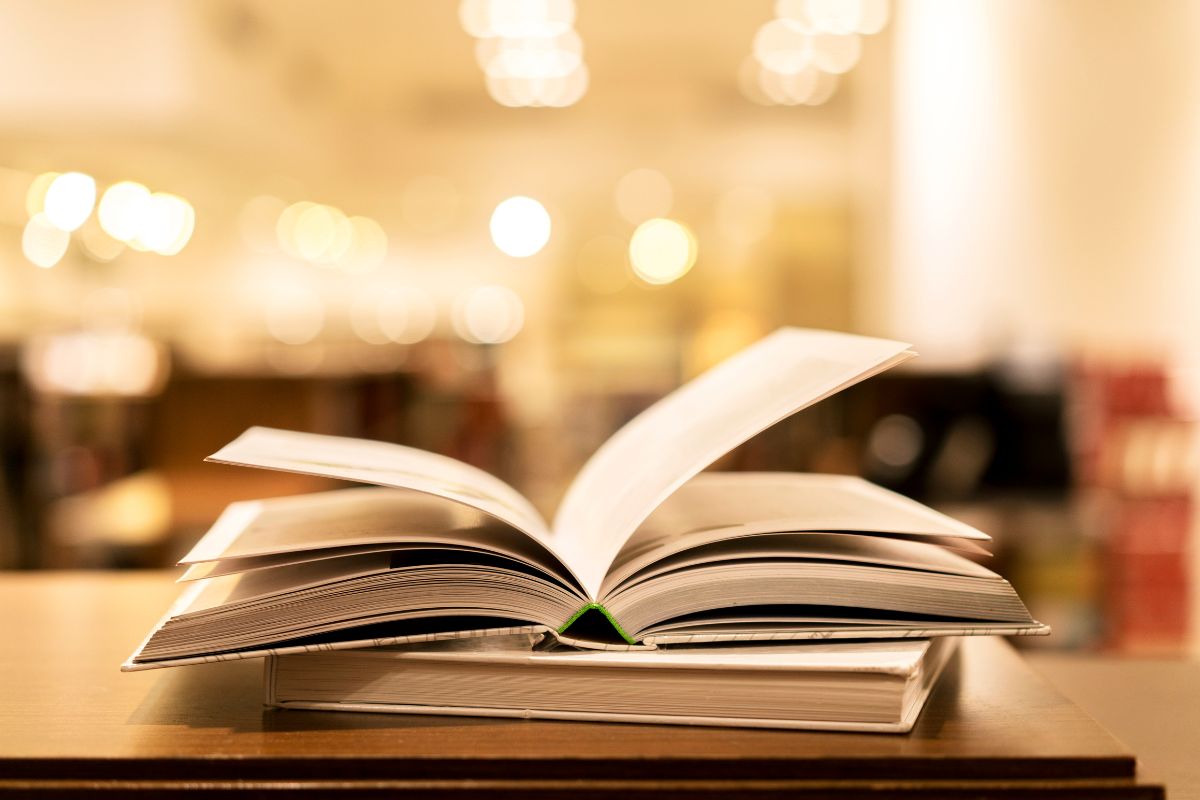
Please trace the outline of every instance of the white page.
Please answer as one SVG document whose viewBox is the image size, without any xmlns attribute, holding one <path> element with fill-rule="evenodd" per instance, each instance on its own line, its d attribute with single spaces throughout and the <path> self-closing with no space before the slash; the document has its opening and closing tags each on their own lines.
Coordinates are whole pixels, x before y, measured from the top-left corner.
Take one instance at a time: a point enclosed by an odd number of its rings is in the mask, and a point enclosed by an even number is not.
<svg viewBox="0 0 1200 800">
<path fill-rule="evenodd" d="M 904 496 L 852 476 L 784 472 L 766 473 L 707 472 L 694 476 L 648 515 L 616 556 L 604 581 L 605 591 L 636 570 L 675 553 L 729 539 L 772 533 L 812 532 L 879 533 L 919 537 L 922 541 L 939 543 L 986 555 L 987 551 L 971 544 L 975 541 L 990 541 L 989 535 Z"/>
<path fill-rule="evenodd" d="M 279 559 L 278 563 L 314 560 L 319 555 L 298 556 L 315 551 L 346 552 L 347 548 L 375 546 L 376 551 L 390 546 L 423 544 L 468 547 L 498 553 L 539 567 L 569 583 L 569 571 L 541 542 L 473 507 L 416 491 L 366 487 L 337 490 L 231 504 L 179 564 L 195 565 L 206 562 L 225 562 L 225 568 L 210 571 L 217 574 L 241 570 L 235 561 L 293 554 L 298 558 Z"/>
<path fill-rule="evenodd" d="M 545 522 L 530 502 L 509 485 L 482 470 L 452 458 L 397 444 L 343 437 L 253 427 L 211 456 L 208 461 L 320 476 L 413 490 L 440 497 L 480 510 L 529 536 L 558 559 L 569 572 L 578 569 L 559 554 L 559 544 L 553 541 Z"/>
<path fill-rule="evenodd" d="M 942 547 L 930 543 L 875 536 L 841 533 L 780 533 L 725 539 L 697 549 L 683 550 L 660 560 L 645 561 L 641 559 L 611 573 L 606 580 L 600 600 L 608 593 L 668 572 L 720 562 L 754 559 L 842 561 L 979 577 L 999 577 L 996 573 Z"/>
<path fill-rule="evenodd" d="M 595 597 L 614 558 L 641 522 L 679 486 L 724 454 L 776 422 L 840 390 L 916 355 L 902 342 L 813 330 L 783 327 L 665 397 L 624 426 L 593 455 L 570 486 L 553 524 L 556 542 L 590 595 Z"/>
<path fill-rule="evenodd" d="M 385 544 L 361 545 L 313 550 L 200 562 L 189 565 L 183 575 L 177 579 L 176 583 L 188 583 L 199 580 L 271 568 L 372 553 L 410 551 L 447 551 L 469 553 L 491 553 L 487 550 L 439 542 L 400 543 L 392 542 Z"/>
</svg>

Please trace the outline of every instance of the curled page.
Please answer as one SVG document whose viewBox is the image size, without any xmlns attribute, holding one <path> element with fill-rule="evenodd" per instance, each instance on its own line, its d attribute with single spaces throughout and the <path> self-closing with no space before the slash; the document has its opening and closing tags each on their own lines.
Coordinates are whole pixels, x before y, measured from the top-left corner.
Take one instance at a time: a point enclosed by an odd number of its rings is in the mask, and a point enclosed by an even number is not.
<svg viewBox="0 0 1200 800">
<path fill-rule="evenodd" d="M 527 535 L 560 561 L 569 574 L 573 568 L 559 553 L 544 521 L 529 501 L 505 482 L 477 468 L 452 458 L 397 444 L 334 436 L 253 427 L 210 457 L 208 461 L 314 475 L 417 491 L 447 499 L 481 511 Z"/>
<path fill-rule="evenodd" d="M 592 597 L 596 597 L 614 558 L 642 521 L 683 483 L 730 450 L 780 420 L 851 385 L 915 356 L 907 343 L 817 330 L 782 328 L 665 397 L 625 425 L 592 456 L 571 485 L 554 521 L 555 542 Z"/>
</svg>

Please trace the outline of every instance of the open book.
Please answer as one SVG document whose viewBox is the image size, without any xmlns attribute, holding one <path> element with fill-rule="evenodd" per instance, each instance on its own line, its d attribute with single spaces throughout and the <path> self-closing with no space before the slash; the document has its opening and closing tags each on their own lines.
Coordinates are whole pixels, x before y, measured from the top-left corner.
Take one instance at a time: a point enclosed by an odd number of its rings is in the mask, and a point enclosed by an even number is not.
<svg viewBox="0 0 1200 800">
<path fill-rule="evenodd" d="M 265 681 L 267 706 L 292 709 L 479 716 L 900 733 L 909 731 L 959 639 L 952 637 L 868 642 L 755 644 L 738 647 L 694 647 L 619 653 L 588 651 L 535 652 L 530 633 L 477 639 L 456 639 L 430 644 L 295 654 L 268 658 Z"/>
<path fill-rule="evenodd" d="M 607 649 L 735 640 L 894 637 L 987 633 L 1038 634 L 1049 630 L 1033 620 L 1007 581 L 964 555 L 986 554 L 987 535 L 901 496 L 852 477 L 780 473 L 700 473 L 718 458 L 776 421 L 915 355 L 903 342 L 784 327 L 685 385 L 631 420 L 597 451 L 574 479 L 551 525 L 512 487 L 480 470 L 448 457 L 393 444 L 254 427 L 211 457 L 212 461 L 345 479 L 388 488 L 357 488 L 231 505 L 183 561 L 190 586 L 124 667 L 134 669 L 281 653 L 423 641 L 466 631 L 500 634 L 534 629 L 572 644 Z"/>
</svg>

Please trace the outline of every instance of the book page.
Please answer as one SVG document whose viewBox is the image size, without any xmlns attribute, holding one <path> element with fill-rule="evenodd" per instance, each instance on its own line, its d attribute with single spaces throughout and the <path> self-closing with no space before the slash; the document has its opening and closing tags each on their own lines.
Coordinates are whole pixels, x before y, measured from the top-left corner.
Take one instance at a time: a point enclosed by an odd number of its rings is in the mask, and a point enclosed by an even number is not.
<svg viewBox="0 0 1200 800">
<path fill-rule="evenodd" d="M 606 594 L 658 576 L 721 562 L 757 560 L 822 561 L 843 561 L 979 577 L 999 577 L 994 572 L 945 548 L 925 542 L 849 533 L 811 533 L 782 533 L 746 536 L 719 540 L 699 547 L 691 547 L 664 557 L 642 557 L 611 571 L 605 581 L 599 601 L 603 603 Z"/>
<path fill-rule="evenodd" d="M 595 597 L 614 558 L 641 522 L 679 486 L 724 454 L 776 422 L 824 398 L 915 355 L 906 343 L 817 330 L 782 328 L 665 397 L 624 426 L 590 458 L 572 484 L 554 520 L 555 541 L 590 593 Z"/>
<path fill-rule="evenodd" d="M 781 472 L 769 473 L 705 472 L 690 479 L 647 517 L 616 556 L 604 583 L 602 594 L 621 580 L 648 565 L 677 553 L 731 539 L 771 534 L 807 532 L 847 534 L 864 533 L 911 538 L 986 556 L 989 552 L 973 542 L 991 540 L 988 535 L 916 501 L 853 476 Z"/>
<path fill-rule="evenodd" d="M 500 554 L 537 567 L 565 582 L 571 583 L 565 565 L 535 539 L 473 507 L 416 491 L 363 487 L 230 504 L 215 524 L 178 563 L 195 566 L 217 562 L 214 568 L 190 571 L 189 579 L 226 574 L 262 566 L 276 566 L 318 559 L 333 555 L 421 546 L 476 549 Z"/>
<path fill-rule="evenodd" d="M 530 502 L 509 485 L 482 470 L 452 458 L 397 444 L 343 437 L 253 427 L 211 456 L 207 461 L 313 475 L 412 490 L 447 499 L 479 510 L 527 535 L 552 554 L 570 571 L 574 568 L 560 554 L 545 522 Z"/>
</svg>

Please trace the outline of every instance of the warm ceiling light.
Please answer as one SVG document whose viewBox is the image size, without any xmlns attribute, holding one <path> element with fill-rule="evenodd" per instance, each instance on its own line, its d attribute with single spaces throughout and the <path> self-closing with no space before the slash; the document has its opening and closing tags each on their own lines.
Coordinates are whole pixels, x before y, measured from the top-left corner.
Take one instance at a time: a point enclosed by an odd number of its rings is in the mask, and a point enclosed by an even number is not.
<svg viewBox="0 0 1200 800">
<path fill-rule="evenodd" d="M 551 219 L 545 208 L 535 199 L 524 196 L 515 196 L 502 201 L 493 212 L 489 226 L 493 242 L 505 254 L 519 258 L 531 256 L 542 250 L 549 240 L 551 232 Z"/>
<path fill-rule="evenodd" d="M 98 206 L 97 213 L 100 225 L 107 234 L 117 241 L 127 242 L 135 237 L 149 203 L 150 191 L 145 185 L 130 181 L 121 181 L 109 187 L 104 193 Z"/>
<path fill-rule="evenodd" d="M 69 245 L 70 233 L 51 223 L 44 213 L 38 213 L 25 224 L 22 236 L 22 251 L 26 258 L 32 263 L 41 268 L 51 268 L 61 260 Z"/>
<path fill-rule="evenodd" d="M 453 322 L 456 332 L 467 341 L 480 344 L 499 344 L 509 341 L 519 333 L 524 323 L 524 304 L 514 291 L 504 286 L 481 286 L 468 291 L 455 305 Z"/>
<path fill-rule="evenodd" d="M 96 198 L 96 183 L 92 177 L 79 172 L 70 172 L 58 176 L 52 181 L 47 189 L 44 200 L 44 211 L 49 222 L 64 231 L 73 231 L 80 227 L 92 212 Z"/>
<path fill-rule="evenodd" d="M 689 229 L 680 223 L 669 219 L 657 218 L 645 222 L 636 229 L 630 241 L 629 249 L 631 265 L 636 275 L 647 283 L 658 285 L 671 283 L 686 274 L 695 263 L 697 252 L 695 238 Z"/>
<path fill-rule="evenodd" d="M 434 303 L 424 291 L 414 287 L 399 287 L 392 290 L 382 292 L 378 298 L 376 311 L 378 327 L 387 339 L 398 344 L 414 344 L 425 339 L 434 331 L 437 315 Z"/>
<path fill-rule="evenodd" d="M 173 255 L 179 252 L 190 239 L 194 229 L 195 217 L 194 211 L 189 203 L 182 198 L 172 194 L 155 192 L 151 194 L 144 207 L 136 236 L 130 240 L 130 245 L 140 250 L 148 250 L 164 255 Z"/>
<path fill-rule="evenodd" d="M 810 33 L 789 19 L 776 18 L 762 25 L 754 38 L 753 53 L 763 67 L 780 74 L 793 74 L 803 69 L 811 63 L 812 53 L 812 37 Z"/>
</svg>

